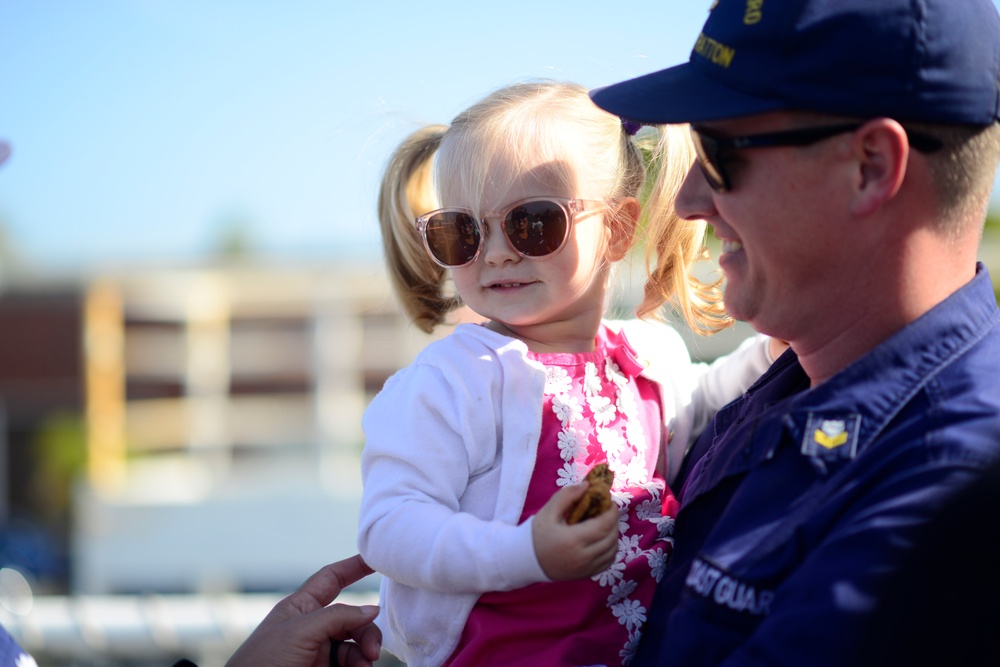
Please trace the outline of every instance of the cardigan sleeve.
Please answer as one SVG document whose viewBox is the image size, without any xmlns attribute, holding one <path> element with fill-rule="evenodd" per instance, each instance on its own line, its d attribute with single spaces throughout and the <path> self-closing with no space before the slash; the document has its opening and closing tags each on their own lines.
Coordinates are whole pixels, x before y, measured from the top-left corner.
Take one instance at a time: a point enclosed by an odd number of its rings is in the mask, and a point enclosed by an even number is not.
<svg viewBox="0 0 1000 667">
<path fill-rule="evenodd" d="M 717 411 L 747 390 L 769 367 L 772 362 L 768 350 L 768 337 L 760 334 L 747 338 L 732 352 L 717 359 L 710 364 L 692 364 L 694 381 L 690 402 L 692 414 L 692 439 L 702 432 Z"/>
<path fill-rule="evenodd" d="M 394 375 L 370 405 L 363 418 L 366 442 L 362 456 L 363 495 L 359 524 L 359 550 L 367 563 L 389 578 L 412 587 L 448 593 L 476 593 L 517 588 L 546 579 L 535 556 L 530 520 L 520 525 L 492 519 L 499 486 L 500 399 L 495 359 L 463 359 L 461 371 L 419 362 Z"/>
<path fill-rule="evenodd" d="M 648 366 L 647 376 L 661 384 L 664 414 L 670 435 L 667 447 L 667 481 L 673 481 L 688 449 L 719 409 L 745 392 L 770 366 L 769 337 L 759 334 L 747 338 L 732 352 L 710 363 L 692 362 L 686 345 L 678 332 L 669 325 L 639 320 L 630 320 L 621 324 L 628 339 Z"/>
<path fill-rule="evenodd" d="M 732 352 L 717 359 L 710 364 L 692 362 L 678 378 L 677 396 L 681 403 L 677 408 L 678 434 L 682 431 L 687 437 L 674 439 L 668 445 L 668 461 L 669 479 L 674 479 L 690 446 L 706 427 L 718 410 L 744 393 L 769 367 L 772 362 L 769 352 L 769 337 L 759 334 L 747 338 Z"/>
</svg>

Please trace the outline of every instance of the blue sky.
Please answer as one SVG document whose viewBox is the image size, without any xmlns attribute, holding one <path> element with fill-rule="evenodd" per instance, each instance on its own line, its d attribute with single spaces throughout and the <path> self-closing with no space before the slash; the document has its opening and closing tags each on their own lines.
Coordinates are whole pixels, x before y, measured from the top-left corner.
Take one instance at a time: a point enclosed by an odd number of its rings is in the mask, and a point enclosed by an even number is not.
<svg viewBox="0 0 1000 667">
<path fill-rule="evenodd" d="M 504 83 L 547 77 L 599 86 L 685 61 L 712 0 L 677 0 L 655 3 L 517 0 L 483 3 L 436 1 L 418 3 L 332 0 L 0 0 L 0 138 L 12 144 L 13 154 L 0 171 L 0 226 L 12 245 L 28 262 L 61 271 L 113 264 L 185 261 L 208 254 L 231 225 L 245 229 L 259 253 L 286 258 L 379 257 L 374 205 L 379 173 L 389 153 L 407 133 L 426 123 L 447 122 L 463 108 Z"/>
</svg>

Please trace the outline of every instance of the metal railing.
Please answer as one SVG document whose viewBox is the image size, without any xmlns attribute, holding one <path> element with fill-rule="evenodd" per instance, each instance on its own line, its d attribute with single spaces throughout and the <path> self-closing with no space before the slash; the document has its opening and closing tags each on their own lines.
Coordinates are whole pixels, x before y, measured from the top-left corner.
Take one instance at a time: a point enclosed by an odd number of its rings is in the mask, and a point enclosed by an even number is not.
<svg viewBox="0 0 1000 667">
<path fill-rule="evenodd" d="M 184 656 L 202 665 L 221 665 L 281 598 L 278 594 L 146 595 L 34 596 L 0 598 L 0 623 L 42 666 L 56 664 L 89 665 L 144 664 L 165 666 Z M 337 601 L 349 604 L 377 604 L 378 596 L 376 592 L 347 590 Z"/>
</svg>

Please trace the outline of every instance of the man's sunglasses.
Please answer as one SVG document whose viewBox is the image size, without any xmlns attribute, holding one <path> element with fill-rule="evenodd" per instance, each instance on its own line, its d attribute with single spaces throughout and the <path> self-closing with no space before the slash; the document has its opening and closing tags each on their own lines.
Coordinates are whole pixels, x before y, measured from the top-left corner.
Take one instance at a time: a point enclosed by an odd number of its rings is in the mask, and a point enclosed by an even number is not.
<svg viewBox="0 0 1000 667">
<path fill-rule="evenodd" d="M 571 224 L 576 214 L 606 206 L 606 202 L 578 199 L 567 199 L 552 197 L 534 197 L 515 202 L 497 213 L 501 229 L 510 247 L 524 258 L 538 258 L 553 254 L 562 248 L 569 235 Z M 460 268 L 473 263 L 479 256 L 489 227 L 468 208 L 441 208 L 416 218 L 416 227 L 432 259 L 441 266 L 448 268 Z"/>
<path fill-rule="evenodd" d="M 732 151 L 751 148 L 793 146 L 807 146 L 842 133 L 854 132 L 865 123 L 853 123 L 818 127 L 796 129 L 778 132 L 734 137 L 717 137 L 693 127 L 691 129 L 697 156 L 697 161 L 710 186 L 714 191 L 722 193 L 731 190 L 731 181 L 725 166 L 730 160 Z M 933 152 L 942 148 L 943 144 L 939 138 L 911 130 L 906 130 L 910 144 L 918 151 L 926 153 Z"/>
</svg>

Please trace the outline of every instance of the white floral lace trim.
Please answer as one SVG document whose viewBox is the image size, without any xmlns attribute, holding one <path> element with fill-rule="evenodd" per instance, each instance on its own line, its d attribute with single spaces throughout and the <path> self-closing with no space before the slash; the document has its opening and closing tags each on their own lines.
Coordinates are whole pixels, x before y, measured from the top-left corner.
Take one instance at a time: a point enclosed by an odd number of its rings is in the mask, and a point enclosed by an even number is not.
<svg viewBox="0 0 1000 667">
<path fill-rule="evenodd" d="M 614 616 L 628 630 L 628 639 L 620 652 L 624 666 L 632 662 L 648 612 L 640 601 L 630 597 L 638 587 L 638 582 L 625 579 L 625 566 L 640 558 L 645 559 L 655 580 L 660 582 L 667 560 L 662 543 L 672 543 L 673 519 L 661 516 L 664 483 L 647 477 L 645 455 L 646 436 L 640 420 L 637 401 L 627 378 L 610 356 L 605 361 L 603 381 L 595 363 L 587 362 L 584 370 L 583 389 L 588 415 L 584 416 L 584 405 L 572 394 L 572 379 L 563 367 L 547 365 L 545 393 L 552 396 L 551 408 L 563 427 L 557 438 L 560 454 L 564 463 L 558 472 L 557 485 L 564 486 L 581 482 L 589 469 L 584 463 L 590 441 L 586 426 L 593 428 L 597 442 L 605 453 L 609 468 L 616 474 L 611 496 L 619 511 L 619 541 L 615 563 L 592 578 L 602 586 L 610 589 L 607 604 Z M 656 524 L 659 538 L 655 547 L 644 551 L 640 545 L 640 535 L 631 533 L 629 522 L 629 510 L 634 497 L 627 488 L 641 488 L 652 496 L 632 508 L 636 519 Z M 614 389 L 614 400 L 600 393 L 605 386 Z M 619 416 L 625 425 L 625 435 L 613 424 Z"/>
</svg>

